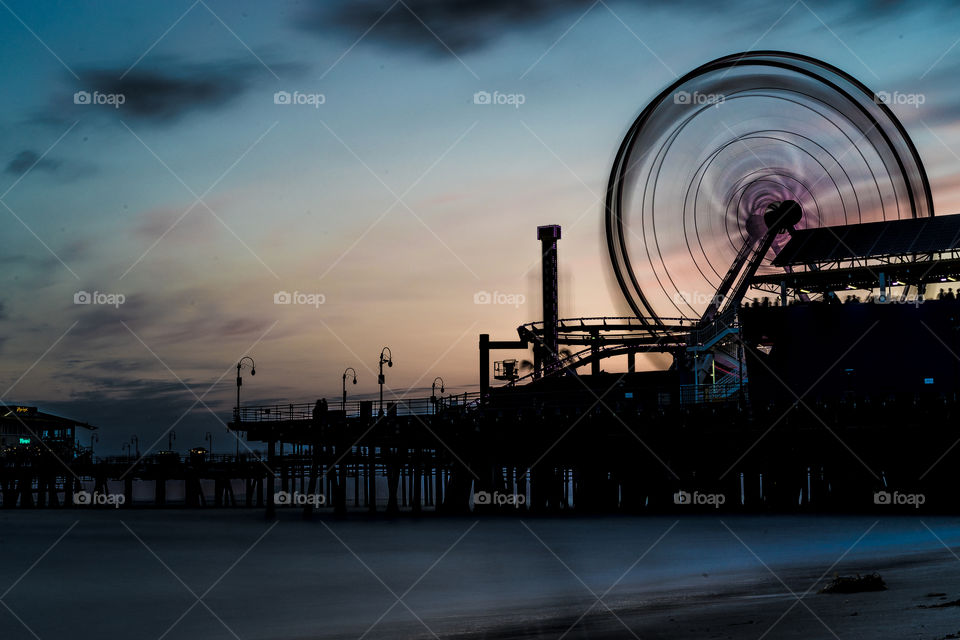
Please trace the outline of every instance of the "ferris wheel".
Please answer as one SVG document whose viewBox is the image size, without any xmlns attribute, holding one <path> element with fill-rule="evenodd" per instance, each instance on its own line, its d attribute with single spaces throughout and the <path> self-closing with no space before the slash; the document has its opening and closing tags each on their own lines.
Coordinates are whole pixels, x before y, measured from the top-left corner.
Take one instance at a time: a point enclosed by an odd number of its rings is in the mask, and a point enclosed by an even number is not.
<svg viewBox="0 0 960 640">
<path fill-rule="evenodd" d="M 616 156 L 607 191 L 605 227 L 609 253 L 619 287 L 635 315 L 653 329 L 665 326 L 666 318 L 703 322 L 739 305 L 748 292 L 750 278 L 778 270 L 771 264 L 793 230 L 930 216 L 934 213 L 928 180 L 917 150 L 894 114 L 877 95 L 853 77 L 831 65 L 804 55 L 772 51 L 759 51 L 726 56 L 700 66 L 674 82 L 651 101 L 629 128 Z"/>
</svg>

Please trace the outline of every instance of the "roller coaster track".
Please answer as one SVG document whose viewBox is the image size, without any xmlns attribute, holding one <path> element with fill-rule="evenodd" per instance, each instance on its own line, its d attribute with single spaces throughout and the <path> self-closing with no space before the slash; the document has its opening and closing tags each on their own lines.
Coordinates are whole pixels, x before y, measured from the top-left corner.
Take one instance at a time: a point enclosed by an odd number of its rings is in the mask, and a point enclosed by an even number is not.
<svg viewBox="0 0 960 640">
<path fill-rule="evenodd" d="M 694 321 L 681 318 L 664 318 L 660 320 L 667 324 L 655 325 L 636 317 L 584 317 L 558 320 L 559 344 L 564 345 L 584 346 L 579 350 L 559 357 L 556 361 L 545 366 L 542 375 L 549 376 L 567 373 L 575 375 L 578 368 L 606 358 L 640 352 L 666 352 L 684 348 L 694 327 Z M 538 343 L 543 332 L 543 322 L 531 322 L 517 328 L 520 339 L 534 344 Z M 537 372 L 532 372 L 503 385 L 510 387 L 529 382 L 537 376 Z"/>
<path fill-rule="evenodd" d="M 545 365 L 542 375 L 547 376 L 569 374 L 576 375 L 576 370 L 581 367 L 606 358 L 633 353 L 670 352 L 685 350 L 705 351 L 724 338 L 739 331 L 735 318 L 735 308 L 718 315 L 715 321 L 699 327 L 696 321 L 685 318 L 660 318 L 661 325 L 654 324 L 649 320 L 631 316 L 621 317 L 587 317 L 558 320 L 558 331 L 561 345 L 585 347 L 572 353 L 562 355 L 553 363 Z M 543 330 L 543 322 L 530 322 L 517 328 L 520 339 L 533 344 L 539 343 Z M 503 385 L 510 388 L 531 381 L 537 377 L 537 372 L 531 372 Z"/>
</svg>

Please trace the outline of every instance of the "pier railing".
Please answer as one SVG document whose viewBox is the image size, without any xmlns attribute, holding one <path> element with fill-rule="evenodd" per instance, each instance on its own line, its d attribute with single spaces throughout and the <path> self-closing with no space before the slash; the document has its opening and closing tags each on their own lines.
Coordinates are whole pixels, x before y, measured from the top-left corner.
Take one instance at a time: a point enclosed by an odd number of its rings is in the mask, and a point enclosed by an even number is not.
<svg viewBox="0 0 960 640">
<path fill-rule="evenodd" d="M 461 394 L 430 397 L 384 399 L 382 406 L 378 400 L 351 400 L 344 404 L 338 401 L 328 401 L 328 412 L 338 412 L 348 418 L 375 417 L 381 415 L 381 409 L 385 415 L 407 416 L 412 415 L 425 415 L 468 410 L 476 406 L 480 399 L 480 392 L 466 392 Z M 256 423 L 312 420 L 316 403 L 289 403 L 285 404 L 242 406 L 239 411 L 240 422 Z"/>
</svg>

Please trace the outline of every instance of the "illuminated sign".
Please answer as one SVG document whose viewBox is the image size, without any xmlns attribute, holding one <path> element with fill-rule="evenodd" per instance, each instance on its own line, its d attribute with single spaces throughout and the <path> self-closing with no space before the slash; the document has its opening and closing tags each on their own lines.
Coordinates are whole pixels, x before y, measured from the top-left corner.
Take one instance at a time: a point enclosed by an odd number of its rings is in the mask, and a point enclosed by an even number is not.
<svg viewBox="0 0 960 640">
<path fill-rule="evenodd" d="M 19 444 L 25 444 L 29 445 L 31 443 L 31 439 L 30 438 L 20 437 L 19 440 Z"/>
<path fill-rule="evenodd" d="M 17 406 L 15 409 L 16 413 L 27 413 L 31 412 L 29 407 Z"/>
<path fill-rule="evenodd" d="M 924 378 L 924 384 L 926 385 L 930 385 L 934 384 L 934 378 Z"/>
</svg>

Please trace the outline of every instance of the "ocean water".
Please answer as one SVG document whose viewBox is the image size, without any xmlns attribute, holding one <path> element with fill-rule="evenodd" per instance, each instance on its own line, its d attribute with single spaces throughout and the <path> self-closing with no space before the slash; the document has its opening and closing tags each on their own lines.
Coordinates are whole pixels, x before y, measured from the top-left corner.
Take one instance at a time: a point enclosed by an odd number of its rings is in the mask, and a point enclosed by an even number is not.
<svg viewBox="0 0 960 640">
<path fill-rule="evenodd" d="M 600 597 L 613 608 L 665 603 L 732 589 L 749 598 L 754 584 L 801 567 L 827 568 L 846 553 L 834 572 L 869 572 L 882 561 L 935 551 L 960 542 L 960 518 L 802 517 L 798 516 L 530 518 L 319 519 L 304 523 L 295 510 L 282 511 L 277 521 L 268 523 L 257 510 L 89 510 L 0 512 L 0 639 L 72 639 L 240 638 L 247 639 L 432 637 L 494 629 L 504 624 L 537 626 L 542 620 L 579 615 Z"/>
</svg>

